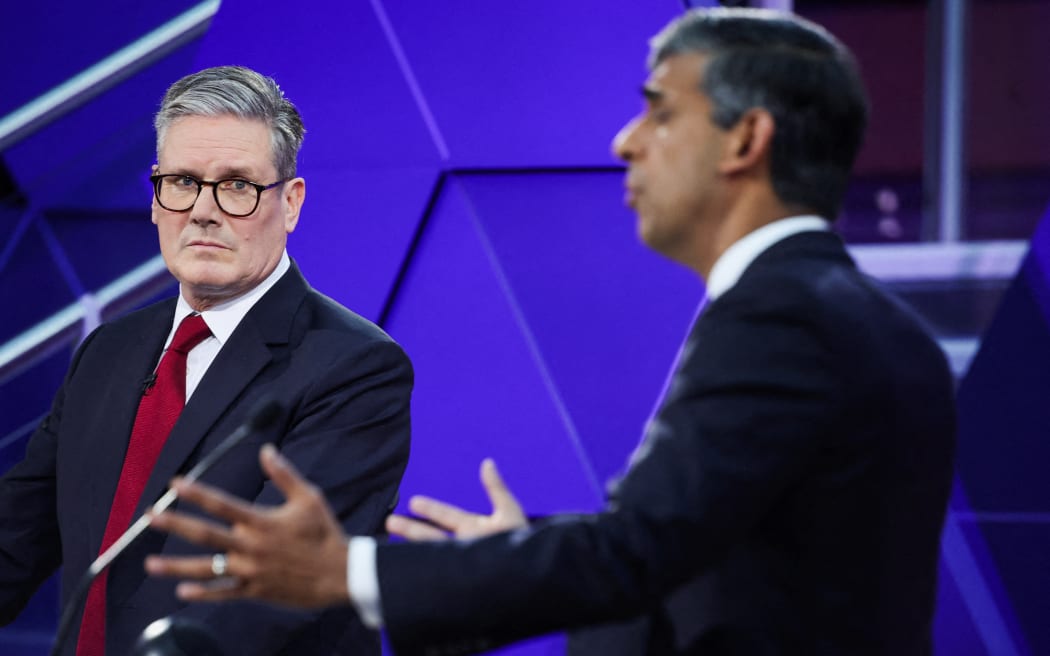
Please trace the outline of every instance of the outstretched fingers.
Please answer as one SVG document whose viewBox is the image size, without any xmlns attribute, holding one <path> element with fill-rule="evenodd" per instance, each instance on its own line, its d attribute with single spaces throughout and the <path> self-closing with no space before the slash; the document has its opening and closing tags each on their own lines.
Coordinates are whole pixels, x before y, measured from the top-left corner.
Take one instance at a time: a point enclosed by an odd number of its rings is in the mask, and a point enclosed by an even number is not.
<svg viewBox="0 0 1050 656">
<path fill-rule="evenodd" d="M 487 458 L 482 461 L 480 472 L 480 478 L 493 507 L 494 515 L 504 516 L 510 524 L 518 524 L 523 525 L 527 523 L 520 503 L 506 485 L 498 471 L 495 462 L 491 458 Z"/>
<path fill-rule="evenodd" d="M 528 522 L 520 503 L 504 482 L 492 460 L 484 459 L 480 469 L 480 479 L 493 507 L 491 515 L 483 515 L 467 511 L 457 506 L 427 496 L 413 496 L 409 502 L 409 508 L 418 519 L 394 515 L 387 519 L 387 530 L 391 533 L 413 541 L 430 541 L 447 539 L 451 536 L 460 539 L 469 539 L 487 536 L 499 532 L 527 526 Z"/>
<path fill-rule="evenodd" d="M 251 526 L 259 525 L 265 519 L 265 513 L 256 509 L 250 504 L 211 486 L 198 482 L 188 482 L 182 479 L 176 479 L 173 483 L 173 487 L 177 491 L 179 499 L 193 504 L 211 515 L 224 520 L 232 524 L 245 524 Z"/>
<path fill-rule="evenodd" d="M 416 515 L 452 533 L 459 535 L 464 531 L 469 530 L 480 520 L 481 516 L 464 510 L 454 505 L 429 497 L 416 495 L 411 498 L 409 504 L 410 510 Z"/>
<path fill-rule="evenodd" d="M 428 523 L 399 515 L 390 515 L 386 521 L 386 529 L 390 533 L 411 541 L 440 541 L 449 539 L 449 533 Z"/>
<path fill-rule="evenodd" d="M 190 602 L 215 602 L 241 599 L 250 597 L 245 582 L 234 577 L 227 577 L 218 580 L 202 583 L 185 581 L 180 583 L 176 586 L 176 596 L 180 599 Z"/>
<path fill-rule="evenodd" d="M 214 522 L 173 511 L 167 511 L 158 515 L 153 515 L 150 520 L 151 528 L 174 534 L 192 543 L 221 552 L 232 551 L 238 547 L 238 540 L 233 531 L 226 527 Z"/>
<path fill-rule="evenodd" d="M 154 556 L 147 556 L 145 563 L 145 568 L 148 573 L 155 576 L 212 582 L 217 578 L 212 568 L 213 555 L 205 556 L 170 557 Z M 227 565 L 231 574 L 233 568 Z"/>
</svg>

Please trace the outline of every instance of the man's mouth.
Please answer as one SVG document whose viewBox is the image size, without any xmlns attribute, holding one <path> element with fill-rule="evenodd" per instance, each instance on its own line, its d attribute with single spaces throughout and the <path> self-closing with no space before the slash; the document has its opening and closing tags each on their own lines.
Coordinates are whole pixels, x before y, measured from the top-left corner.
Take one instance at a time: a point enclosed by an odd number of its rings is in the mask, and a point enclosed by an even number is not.
<svg viewBox="0 0 1050 656">
<path fill-rule="evenodd" d="M 205 249 L 218 249 L 229 250 L 229 247 L 222 243 L 206 240 L 193 240 L 187 244 L 187 247 L 195 247 Z"/>
</svg>

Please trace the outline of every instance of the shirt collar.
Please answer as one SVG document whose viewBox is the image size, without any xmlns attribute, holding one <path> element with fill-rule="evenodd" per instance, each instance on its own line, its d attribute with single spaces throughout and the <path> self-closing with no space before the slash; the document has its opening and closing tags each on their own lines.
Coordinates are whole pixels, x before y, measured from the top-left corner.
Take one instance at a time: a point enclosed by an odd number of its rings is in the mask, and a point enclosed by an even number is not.
<svg viewBox="0 0 1050 656">
<path fill-rule="evenodd" d="M 706 282 L 707 300 L 713 301 L 734 286 L 748 266 L 763 252 L 776 243 L 797 233 L 809 231 L 825 231 L 831 229 L 828 221 L 816 215 L 800 215 L 777 220 L 755 230 L 733 243 L 716 261 Z"/>
<path fill-rule="evenodd" d="M 215 338 L 223 345 L 230 337 L 243 318 L 254 305 L 290 268 L 290 258 L 285 250 L 278 264 L 268 277 L 258 285 L 242 295 L 219 304 L 200 313 Z M 182 295 L 181 287 L 176 306 L 173 326 L 165 346 L 170 343 L 176 329 L 183 319 L 194 311 Z"/>
</svg>

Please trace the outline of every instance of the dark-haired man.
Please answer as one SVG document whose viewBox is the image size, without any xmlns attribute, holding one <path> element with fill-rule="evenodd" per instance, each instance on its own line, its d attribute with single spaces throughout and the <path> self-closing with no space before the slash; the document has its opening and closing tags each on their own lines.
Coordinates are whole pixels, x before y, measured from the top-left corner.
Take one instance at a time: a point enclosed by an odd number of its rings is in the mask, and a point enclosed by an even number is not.
<svg viewBox="0 0 1050 656">
<path fill-rule="evenodd" d="M 234 524 L 234 531 L 169 514 L 156 524 L 230 555 L 238 585 L 220 592 L 192 582 L 178 589 L 185 599 L 258 598 L 305 608 L 352 602 L 369 621 L 383 624 L 399 654 L 472 652 L 539 633 L 663 613 L 684 586 L 690 586 L 689 615 L 654 622 L 645 652 L 715 655 L 929 655 L 939 538 L 951 480 L 954 431 L 952 379 L 943 355 L 913 315 L 858 271 L 828 223 L 836 216 L 866 124 L 867 106 L 859 76 L 848 50 L 818 26 L 788 15 L 754 10 L 696 10 L 673 22 L 654 39 L 643 112 L 618 133 L 613 148 L 627 165 L 627 202 L 637 211 L 639 235 L 650 247 L 694 270 L 707 284 L 709 303 L 691 331 L 662 404 L 603 513 L 554 517 L 476 540 L 378 545 L 362 538 L 348 541 L 323 511 L 324 501 L 270 448 L 261 461 L 288 499 L 279 509 L 258 509 L 196 485 L 184 490 L 195 503 Z M 211 579 L 205 560 L 150 560 L 154 573 Z"/>
</svg>

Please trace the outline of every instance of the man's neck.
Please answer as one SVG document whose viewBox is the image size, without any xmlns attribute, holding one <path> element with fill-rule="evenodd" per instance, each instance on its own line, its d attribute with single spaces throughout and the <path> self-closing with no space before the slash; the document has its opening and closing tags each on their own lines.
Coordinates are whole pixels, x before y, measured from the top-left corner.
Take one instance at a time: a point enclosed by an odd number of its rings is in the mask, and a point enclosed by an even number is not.
<svg viewBox="0 0 1050 656">
<path fill-rule="evenodd" d="M 722 220 L 714 224 L 711 231 L 702 237 L 702 243 L 698 244 L 696 261 L 687 265 L 705 281 L 709 278 L 711 270 L 717 260 L 735 243 L 747 235 L 764 226 L 787 217 L 804 214 L 812 214 L 812 212 L 802 208 L 786 205 L 774 197 L 763 195 L 743 199 L 727 211 Z"/>
</svg>

